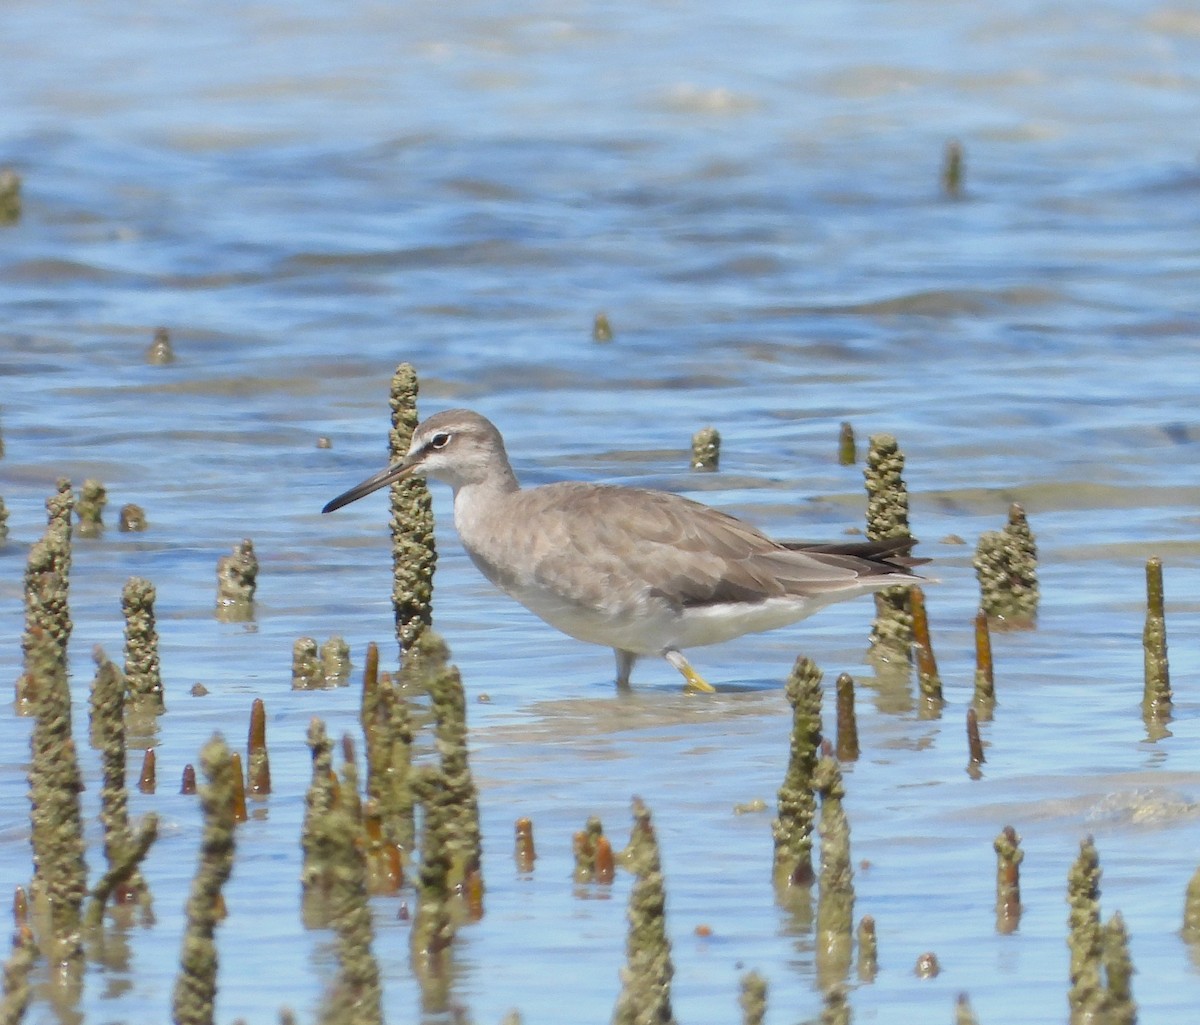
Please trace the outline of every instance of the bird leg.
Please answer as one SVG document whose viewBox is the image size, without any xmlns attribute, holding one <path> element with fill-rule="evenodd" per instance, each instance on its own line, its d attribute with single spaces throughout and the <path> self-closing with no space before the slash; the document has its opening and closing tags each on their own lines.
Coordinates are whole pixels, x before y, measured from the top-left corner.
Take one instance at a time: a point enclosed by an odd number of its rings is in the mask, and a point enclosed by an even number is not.
<svg viewBox="0 0 1200 1025">
<path fill-rule="evenodd" d="M 616 686 L 619 693 L 630 693 L 630 677 L 633 666 L 638 656 L 632 652 L 613 648 L 617 667 Z"/>
<path fill-rule="evenodd" d="M 700 676 L 689 663 L 680 651 L 673 649 L 668 649 L 663 654 L 664 658 L 680 672 L 685 678 L 685 691 L 690 692 L 715 693 L 715 688 Z"/>
</svg>

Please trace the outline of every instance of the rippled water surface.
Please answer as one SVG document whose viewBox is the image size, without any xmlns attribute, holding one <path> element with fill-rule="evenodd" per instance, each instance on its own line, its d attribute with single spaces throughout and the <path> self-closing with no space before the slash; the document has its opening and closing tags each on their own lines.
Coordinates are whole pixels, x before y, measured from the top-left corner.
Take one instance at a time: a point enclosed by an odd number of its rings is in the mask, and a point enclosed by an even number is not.
<svg viewBox="0 0 1200 1025">
<path fill-rule="evenodd" d="M 863 521 L 862 469 L 835 463 L 838 423 L 897 435 L 906 454 L 913 526 L 940 582 L 927 598 L 949 704 L 940 720 L 922 720 L 871 688 L 864 657 L 871 602 L 835 606 L 802 626 L 690 653 L 720 694 L 688 700 L 666 663 L 640 663 L 631 701 L 613 698 L 611 654 L 561 637 L 489 589 L 458 548 L 440 488 L 436 619 L 465 678 L 486 841 L 487 916 L 459 935 L 454 1003 L 475 1022 L 494 1022 L 514 1006 L 533 1025 L 609 1020 L 618 989 L 630 879 L 581 895 L 570 884 L 571 836 L 594 813 L 622 840 L 635 792 L 652 807 L 662 845 L 680 1022 L 736 1022 L 738 979 L 753 967 L 768 977 L 773 1025 L 819 1013 L 811 933 L 773 902 L 769 812 L 735 816 L 734 804 L 775 797 L 786 763 L 790 717 L 781 685 L 797 653 L 858 677 L 863 758 L 846 768 L 859 913 L 878 922 L 881 974 L 849 994 L 855 1022 L 948 1021 L 963 990 L 983 1023 L 1067 1020 L 1066 873 L 1086 833 L 1097 837 L 1106 916 L 1119 908 L 1131 933 L 1141 1023 L 1184 1021 L 1200 999 L 1196 961 L 1177 934 L 1200 839 L 1198 526 L 1200 173 L 1193 133 L 1200 93 L 1200 19 L 1188 4 L 857 3 L 631 4 L 8 4 L 0 47 L 0 161 L 24 175 L 24 217 L 0 232 L 0 485 L 11 537 L 0 549 L 0 659 L 10 681 L 19 673 L 23 566 L 57 476 L 101 478 L 113 503 L 145 506 L 150 531 L 77 542 L 72 581 L 74 690 L 82 738 L 93 644 L 121 652 L 120 588 L 131 574 L 154 581 L 169 709 L 158 738 L 159 794 L 132 798 L 166 825 L 147 865 L 158 925 L 125 933 L 126 957 L 90 970 L 81 1011 L 87 1022 L 165 1020 L 199 833 L 197 803 L 174 794 L 179 773 L 215 728 L 239 746 L 253 697 L 267 701 L 275 793 L 242 828 L 221 941 L 219 1020 L 271 1021 L 284 1004 L 309 1021 L 333 972 L 331 936 L 300 928 L 297 878 L 310 716 L 353 732 L 358 691 L 291 692 L 290 647 L 298 636 L 344 634 L 359 664 L 370 639 L 394 659 L 385 501 L 380 495 L 323 518 L 321 504 L 383 463 L 390 373 L 405 359 L 422 375 L 421 411 L 468 404 L 496 421 L 527 484 L 565 478 L 644 483 L 698 497 L 787 537 L 835 539 Z M 1001 526 L 1010 501 L 1023 502 L 1040 544 L 1043 605 L 1037 631 L 995 637 L 999 701 L 980 781 L 963 772 L 977 588 L 969 559 L 978 533 Z M 1145 557 L 1164 557 L 1176 712 L 1166 737 L 1150 742 L 1140 716 Z M 0 717 L 0 885 L 27 881 L 26 719 Z M 255 622 L 223 625 L 213 618 L 215 560 L 250 536 L 263 563 Z M 420 1016 L 397 899 L 374 902 L 388 1021 Z M 994 933 L 994 836 L 1010 822 L 1024 838 L 1024 918 L 1015 936 Z M 688 439 L 709 423 L 724 437 L 720 474 L 687 473 Z M 512 821 L 531 816 L 541 857 L 532 876 L 519 877 L 511 858 Z M 966 148 L 965 195 L 947 200 L 937 180 L 949 139 Z M 150 367 L 144 355 L 156 326 L 170 328 L 178 362 Z M 912 967 L 924 950 L 939 954 L 943 975 L 921 982 Z M 87 814 L 96 813 L 98 764 L 87 750 Z M 615 326 L 610 345 L 589 337 L 598 310 Z M 41 996 L 29 1020 L 65 1021 Z"/>
</svg>

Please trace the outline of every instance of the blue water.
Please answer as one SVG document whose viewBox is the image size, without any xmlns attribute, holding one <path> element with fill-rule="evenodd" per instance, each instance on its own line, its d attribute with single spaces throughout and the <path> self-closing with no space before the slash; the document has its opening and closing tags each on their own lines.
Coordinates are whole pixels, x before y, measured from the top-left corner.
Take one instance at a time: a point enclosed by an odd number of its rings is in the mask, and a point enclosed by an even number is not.
<svg viewBox="0 0 1200 1025">
<path fill-rule="evenodd" d="M 180 770 L 215 728 L 239 745 L 253 697 L 266 700 L 276 793 L 243 829 L 221 942 L 219 1020 L 271 1021 L 285 1003 L 309 1021 L 332 973 L 330 937 L 300 929 L 297 880 L 309 717 L 355 731 L 356 691 L 290 692 L 291 641 L 343 633 L 359 661 L 370 639 L 393 655 L 385 503 L 379 496 L 321 518 L 320 505 L 383 464 L 388 378 L 402 359 L 422 375 L 421 411 L 468 404 L 498 422 L 522 479 L 632 481 L 691 494 L 787 537 L 835 539 L 863 522 L 861 470 L 834 462 L 838 423 L 897 435 L 906 455 L 914 528 L 940 582 L 927 598 L 950 707 L 938 722 L 897 713 L 859 689 L 863 758 L 847 770 L 858 906 L 879 924 L 881 975 L 850 994 L 856 1022 L 947 1021 L 962 990 L 983 1022 L 1066 1020 L 1065 877 L 1082 835 L 1097 835 L 1106 915 L 1120 908 L 1131 934 L 1141 1023 L 1174 1022 L 1198 1000 L 1196 964 L 1176 934 L 1200 836 L 1197 812 L 1197 504 L 1200 168 L 1190 134 L 1200 92 L 1200 21 L 1186 5 L 858 3 L 845 4 L 327 5 L 10 4 L 0 45 L 0 161 L 24 175 L 24 218 L 0 231 L 0 484 L 12 536 L 0 550 L 0 664 L 18 675 L 23 563 L 57 476 L 103 479 L 112 500 L 104 539 L 78 543 L 73 574 L 73 681 L 83 729 L 92 644 L 121 652 L 120 585 L 135 573 L 155 582 L 169 710 L 161 729 L 159 794 L 133 801 L 164 816 L 165 831 L 148 864 L 158 925 L 128 933 L 128 961 L 90 974 L 81 1010 L 91 1022 L 165 1019 L 198 835 L 196 802 L 174 795 Z M 608 1020 L 617 992 L 629 878 L 585 900 L 570 885 L 570 835 L 595 813 L 621 842 L 634 792 L 650 803 L 662 840 L 680 1022 L 737 1021 L 737 979 L 752 967 L 769 977 L 772 1025 L 819 1013 L 810 941 L 772 901 L 769 814 L 734 816 L 733 804 L 774 795 L 786 764 L 788 719 L 781 683 L 797 653 L 863 677 L 870 602 L 834 607 L 801 627 L 689 653 L 722 693 L 707 702 L 683 699 L 668 665 L 639 664 L 632 704 L 611 698 L 611 654 L 561 637 L 491 591 L 454 542 L 445 490 L 435 490 L 440 550 L 435 614 L 466 680 L 487 847 L 488 916 L 461 934 L 454 1001 L 479 1023 L 518 1007 L 529 1024 Z M 974 540 L 1023 502 L 1042 551 L 1040 629 L 995 638 L 999 698 L 982 781 L 967 779 L 963 717 L 970 694 Z M 1169 737 L 1150 744 L 1140 718 L 1143 561 L 1164 556 L 1176 711 Z M 0 719 L 0 883 L 27 881 L 26 721 Z M 215 560 L 251 536 L 263 565 L 254 624 L 220 624 L 213 618 Z M 1009 822 L 1024 836 L 1024 919 L 1016 936 L 993 934 L 993 837 Z M 388 1020 L 420 1013 L 396 900 L 375 903 Z M 722 472 L 698 477 L 685 469 L 690 434 L 710 423 L 723 433 Z M 532 816 L 541 857 L 532 878 L 519 878 L 509 857 L 513 819 Z M 954 137 L 966 148 L 965 196 L 949 201 L 937 185 L 944 145 Z M 143 356 L 158 325 L 170 328 L 178 362 L 149 367 Z M 144 505 L 152 529 L 126 536 L 111 527 L 122 503 Z M 920 982 L 911 967 L 926 949 L 940 955 L 943 975 Z M 607 311 L 615 341 L 591 342 L 592 316 Z M 87 751 L 87 812 L 95 814 L 97 763 Z M 28 1020 L 58 1020 L 43 997 Z"/>
</svg>

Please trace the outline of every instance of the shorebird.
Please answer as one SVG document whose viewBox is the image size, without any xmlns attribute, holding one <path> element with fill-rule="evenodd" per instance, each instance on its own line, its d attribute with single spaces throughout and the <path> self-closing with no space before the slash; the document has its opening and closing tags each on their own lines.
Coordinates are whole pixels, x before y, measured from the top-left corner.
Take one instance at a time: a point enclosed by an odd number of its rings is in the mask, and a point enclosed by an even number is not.
<svg viewBox="0 0 1200 1025">
<path fill-rule="evenodd" d="M 451 409 L 431 415 L 414 430 L 408 455 L 330 501 L 321 511 L 329 513 L 409 475 L 420 475 L 450 484 L 454 495 L 454 523 L 465 552 L 488 580 L 550 625 L 579 640 L 613 648 L 618 690 L 629 690 L 630 672 L 639 656 L 662 656 L 684 676 L 687 689 L 709 692 L 715 690 L 692 667 L 681 651 L 795 623 L 831 603 L 917 580 L 910 567 L 929 560 L 908 558 L 912 538 L 873 542 L 814 544 L 777 541 L 733 516 L 675 494 L 642 488 L 580 482 L 559 482 L 523 490 L 510 464 L 501 433 L 486 417 L 467 409 Z"/>
</svg>

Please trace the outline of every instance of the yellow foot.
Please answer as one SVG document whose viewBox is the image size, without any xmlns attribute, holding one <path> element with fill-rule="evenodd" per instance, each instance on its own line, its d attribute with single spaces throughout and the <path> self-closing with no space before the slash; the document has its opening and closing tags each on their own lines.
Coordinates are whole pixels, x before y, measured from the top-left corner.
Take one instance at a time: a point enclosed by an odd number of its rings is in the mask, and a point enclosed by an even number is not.
<svg viewBox="0 0 1200 1025">
<path fill-rule="evenodd" d="M 684 691 L 688 693 L 716 693 L 716 689 L 695 671 L 680 652 L 674 650 L 670 650 L 664 653 L 664 657 L 682 674 L 685 680 Z"/>
</svg>

